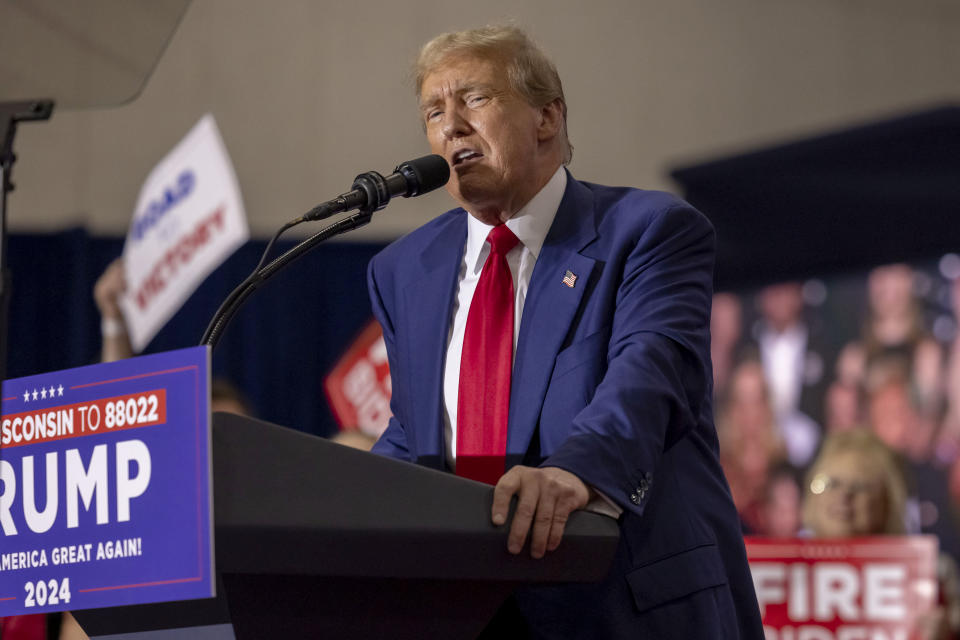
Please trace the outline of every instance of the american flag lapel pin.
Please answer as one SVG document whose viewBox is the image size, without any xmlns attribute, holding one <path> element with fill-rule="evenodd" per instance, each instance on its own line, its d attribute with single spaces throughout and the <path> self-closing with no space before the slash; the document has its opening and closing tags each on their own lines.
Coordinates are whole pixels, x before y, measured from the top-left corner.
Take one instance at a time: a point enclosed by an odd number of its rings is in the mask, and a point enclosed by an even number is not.
<svg viewBox="0 0 960 640">
<path fill-rule="evenodd" d="M 563 283 L 570 288 L 574 287 L 578 276 L 571 271 L 567 269 L 562 281 Z"/>
</svg>

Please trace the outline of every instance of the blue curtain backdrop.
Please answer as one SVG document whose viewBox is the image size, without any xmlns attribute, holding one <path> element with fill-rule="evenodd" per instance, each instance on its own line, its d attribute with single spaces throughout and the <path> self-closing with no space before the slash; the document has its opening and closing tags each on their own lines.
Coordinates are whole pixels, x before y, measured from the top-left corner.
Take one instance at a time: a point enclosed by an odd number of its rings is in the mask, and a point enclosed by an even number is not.
<svg viewBox="0 0 960 640">
<path fill-rule="evenodd" d="M 367 261 L 384 245 L 327 242 L 289 266 L 254 294 L 229 326 L 213 356 L 213 374 L 231 380 L 242 390 L 260 418 L 322 436 L 331 435 L 337 428 L 322 389 L 322 379 L 372 316 L 365 283 Z M 12 277 L 8 342 L 8 378 L 90 364 L 99 360 L 100 338 L 99 316 L 91 294 L 96 280 L 110 262 L 122 252 L 123 238 L 91 236 L 83 229 L 48 234 L 13 234 L 9 237 L 8 264 Z M 227 294 L 252 270 L 265 246 L 265 241 L 252 241 L 243 246 L 202 284 L 145 350 L 149 353 L 196 345 L 208 321 Z M 295 244 L 288 240 L 274 249 L 273 256 Z"/>
</svg>

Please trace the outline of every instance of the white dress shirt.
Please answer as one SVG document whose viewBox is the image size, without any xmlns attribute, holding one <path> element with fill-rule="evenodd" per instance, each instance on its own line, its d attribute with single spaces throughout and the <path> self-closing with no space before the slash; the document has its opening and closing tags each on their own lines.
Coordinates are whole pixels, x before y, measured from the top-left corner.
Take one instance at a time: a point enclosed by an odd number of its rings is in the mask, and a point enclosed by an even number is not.
<svg viewBox="0 0 960 640">
<path fill-rule="evenodd" d="M 799 403 L 804 383 L 807 363 L 808 330 L 803 324 L 797 324 L 781 332 L 768 328 L 761 330 L 758 340 L 763 369 L 769 386 L 772 407 L 778 427 L 783 438 L 789 462 L 799 468 L 804 467 L 811 461 L 819 444 L 819 427 L 811 418 L 799 410 Z"/>
<path fill-rule="evenodd" d="M 452 318 L 448 336 L 443 382 L 445 455 L 448 465 L 455 470 L 457 415 L 461 355 L 468 313 L 490 246 L 485 240 L 493 227 L 480 221 L 472 215 L 468 215 L 468 234 L 459 273 Z M 525 299 L 535 264 L 547 234 L 553 222 L 566 188 L 567 174 L 562 165 L 542 189 L 521 209 L 505 223 L 520 241 L 506 256 L 513 280 L 515 296 L 513 349 L 515 354 Z M 598 497 L 592 499 L 585 509 L 615 518 L 620 516 L 622 509 L 603 494 L 594 490 Z"/>
<path fill-rule="evenodd" d="M 455 469 L 457 416 L 461 353 L 469 308 L 490 248 L 486 238 L 493 227 L 482 222 L 472 215 L 468 215 L 466 246 L 460 267 L 446 354 L 443 381 L 445 455 L 450 467 Z M 565 169 L 561 166 L 541 190 L 505 224 L 521 240 L 506 256 L 512 275 L 515 295 L 513 348 L 515 353 L 525 298 L 536 261 L 565 191 L 567 179 Z"/>
</svg>

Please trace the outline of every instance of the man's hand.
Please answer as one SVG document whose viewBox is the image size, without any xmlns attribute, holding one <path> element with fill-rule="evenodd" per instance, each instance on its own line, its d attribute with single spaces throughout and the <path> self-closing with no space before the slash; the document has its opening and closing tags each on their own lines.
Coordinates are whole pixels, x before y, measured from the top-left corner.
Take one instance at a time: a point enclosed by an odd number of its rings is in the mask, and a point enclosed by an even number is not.
<svg viewBox="0 0 960 640">
<path fill-rule="evenodd" d="M 518 503 L 508 538 L 508 551 L 515 555 L 521 551 L 532 523 L 531 556 L 538 559 L 543 557 L 546 550 L 553 551 L 559 546 L 569 514 L 586 506 L 590 498 L 590 490 L 576 475 L 556 467 L 533 468 L 517 465 L 502 476 L 495 487 L 492 510 L 492 520 L 495 525 L 502 525 L 506 520 L 512 496 L 518 495 Z"/>
</svg>

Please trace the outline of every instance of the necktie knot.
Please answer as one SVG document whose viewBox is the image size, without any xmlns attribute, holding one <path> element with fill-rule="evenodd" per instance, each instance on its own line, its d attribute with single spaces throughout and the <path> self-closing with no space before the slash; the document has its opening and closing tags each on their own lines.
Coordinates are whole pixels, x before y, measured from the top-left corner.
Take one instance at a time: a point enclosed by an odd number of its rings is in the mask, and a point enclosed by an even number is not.
<svg viewBox="0 0 960 640">
<path fill-rule="evenodd" d="M 491 246 L 491 252 L 497 254 L 505 256 L 509 251 L 519 243 L 519 240 L 513 232 L 503 223 L 494 227 L 489 233 L 487 239 Z"/>
</svg>

